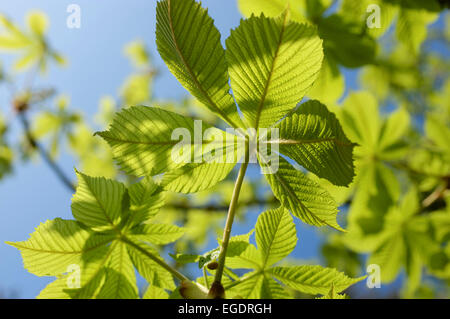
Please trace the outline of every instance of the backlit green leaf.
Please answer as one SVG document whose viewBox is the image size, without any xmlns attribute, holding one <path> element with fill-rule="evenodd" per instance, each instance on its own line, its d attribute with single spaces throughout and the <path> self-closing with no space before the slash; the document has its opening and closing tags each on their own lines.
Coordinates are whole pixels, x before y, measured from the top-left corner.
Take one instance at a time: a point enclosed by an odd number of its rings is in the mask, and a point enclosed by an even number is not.
<svg viewBox="0 0 450 319">
<path fill-rule="evenodd" d="M 259 128 L 269 128 L 297 105 L 301 100 L 316 79 L 321 67 L 323 57 L 322 42 L 313 27 L 290 21 L 286 11 L 278 18 L 267 18 L 263 15 L 243 20 L 238 28 L 231 31 L 231 35 L 226 41 L 227 50 L 226 55 L 229 65 L 229 70 L 233 92 L 237 102 L 247 121 L 248 127 Z"/>
<path fill-rule="evenodd" d="M 206 10 L 198 3 L 193 0 L 166 0 L 158 2 L 157 7 L 156 41 L 160 55 L 166 63 L 169 69 L 186 89 L 207 107 L 218 115 L 233 127 L 243 127 L 234 101 L 229 92 L 227 65 L 225 58 L 225 51 L 220 42 L 220 34 Z"/>
<path fill-rule="evenodd" d="M 326 106 L 317 101 L 313 100 L 302 104 L 296 112 L 282 120 L 275 128 L 279 128 L 279 141 L 271 141 L 271 143 L 279 143 L 279 149 L 281 153 L 288 156 L 307 169 L 322 178 L 326 178 L 335 185 L 346 186 L 352 181 L 354 174 L 353 160 L 352 157 L 354 144 L 348 140 L 334 114 L 328 111 Z"/>
</svg>

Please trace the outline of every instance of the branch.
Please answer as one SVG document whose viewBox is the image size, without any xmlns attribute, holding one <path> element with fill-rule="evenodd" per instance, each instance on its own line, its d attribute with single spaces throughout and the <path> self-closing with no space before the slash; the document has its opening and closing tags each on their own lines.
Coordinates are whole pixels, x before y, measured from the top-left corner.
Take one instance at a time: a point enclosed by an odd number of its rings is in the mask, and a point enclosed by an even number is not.
<svg viewBox="0 0 450 319">
<path fill-rule="evenodd" d="M 228 211 L 229 206 L 209 204 L 207 205 L 191 206 L 190 203 L 183 203 L 179 202 L 179 203 L 168 204 L 163 207 L 170 209 L 187 210 L 198 210 L 210 212 L 220 212 L 220 213 Z M 244 202 L 238 203 L 237 208 L 243 207 L 256 206 L 265 206 L 274 204 L 278 203 L 277 199 L 273 196 L 267 199 L 254 199 Z"/>
<path fill-rule="evenodd" d="M 67 177 L 63 171 L 51 157 L 48 153 L 36 140 L 31 133 L 30 126 L 25 114 L 25 109 L 19 110 L 18 111 L 19 118 L 21 122 L 26 136 L 28 141 L 32 147 L 38 151 L 41 156 L 58 178 L 71 192 L 75 192 L 76 188 L 69 178 Z"/>
<path fill-rule="evenodd" d="M 440 183 L 433 192 L 422 201 L 422 207 L 423 209 L 427 208 L 443 196 L 447 189 L 449 185 L 448 185 L 450 180 L 447 180 L 447 181 Z"/>
</svg>

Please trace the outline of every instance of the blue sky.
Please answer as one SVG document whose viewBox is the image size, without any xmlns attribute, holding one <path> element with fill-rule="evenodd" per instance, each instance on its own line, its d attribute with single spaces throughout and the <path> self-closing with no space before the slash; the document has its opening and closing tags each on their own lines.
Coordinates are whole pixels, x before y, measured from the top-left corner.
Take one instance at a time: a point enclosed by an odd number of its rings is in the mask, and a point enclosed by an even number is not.
<svg viewBox="0 0 450 319">
<path fill-rule="evenodd" d="M 54 48 L 69 58 L 70 64 L 65 68 L 58 68 L 52 65 L 46 77 L 39 80 L 38 87 L 55 86 L 59 93 L 70 95 L 72 107 L 81 110 L 90 118 L 96 113 L 99 99 L 106 94 L 115 96 L 124 79 L 131 71 L 131 67 L 123 53 L 124 45 L 135 39 L 141 39 L 148 45 L 155 64 L 162 72 L 155 83 L 154 94 L 156 98 L 181 98 L 187 94 L 167 69 L 157 53 L 155 43 L 155 10 L 156 0 L 133 0 L 121 1 L 99 0 L 79 0 L 75 1 L 55 0 L 13 0 L 0 3 L 0 12 L 6 14 L 16 22 L 23 25 L 24 15 L 31 9 L 43 10 L 50 18 L 50 27 L 48 36 Z M 26 164 L 18 164 L 13 175 L 0 183 L 0 294 L 15 291 L 20 298 L 34 298 L 52 278 L 38 278 L 24 270 L 19 252 L 15 249 L 4 244 L 5 241 L 24 241 L 39 223 L 56 217 L 71 218 L 70 205 L 71 196 L 42 161 L 36 161 Z M 235 0 L 203 0 L 203 5 L 209 8 L 209 12 L 223 36 L 222 41 L 229 35 L 230 29 L 238 25 L 241 18 Z M 296 252 L 296 257 L 306 259 L 314 257 L 320 242 L 319 237 L 313 229 L 302 225 L 298 228 L 300 240 Z M 67 5 L 75 3 L 81 6 L 81 29 L 66 28 Z M 0 111 L 10 116 L 9 99 L 4 89 L 0 89 Z M 63 156 L 60 163 L 66 172 L 72 174 L 75 164 L 69 156 Z M 357 88 L 356 71 L 345 71 L 348 88 Z M 243 233 L 253 226 L 257 214 L 251 214 L 250 225 L 239 225 L 234 229 L 235 233 Z M 3 54 L 0 58 L 5 65 L 12 60 Z M 13 125 L 12 138 L 19 128 L 16 120 Z"/>
</svg>

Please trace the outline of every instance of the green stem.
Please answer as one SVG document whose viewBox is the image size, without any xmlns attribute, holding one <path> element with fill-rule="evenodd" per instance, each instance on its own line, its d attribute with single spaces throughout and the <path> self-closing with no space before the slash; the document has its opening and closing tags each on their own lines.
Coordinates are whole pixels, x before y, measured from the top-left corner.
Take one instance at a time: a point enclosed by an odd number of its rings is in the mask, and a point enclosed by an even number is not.
<svg viewBox="0 0 450 319">
<path fill-rule="evenodd" d="M 235 215 L 239 197 L 240 192 L 245 176 L 246 172 L 249 162 L 249 144 L 247 139 L 245 146 L 245 157 L 244 161 L 241 165 L 237 179 L 234 188 L 229 208 L 225 227 L 222 241 L 221 250 L 218 259 L 218 267 L 215 274 L 215 278 L 212 287 L 213 288 L 216 286 L 220 286 L 222 277 L 224 271 L 226 255 L 231 233 L 233 223 Z M 213 296 L 214 292 L 210 291 Z"/>
<path fill-rule="evenodd" d="M 224 273 L 229 276 L 232 280 L 237 281 L 235 280 L 239 280 L 239 277 L 235 274 L 228 268 L 225 265 L 224 269 Z"/>
<path fill-rule="evenodd" d="M 185 276 L 177 270 L 171 266 L 169 265 L 163 260 L 159 258 L 150 252 L 134 242 L 126 237 L 122 237 L 121 240 L 125 243 L 129 245 L 139 251 L 152 260 L 169 272 L 175 277 L 181 281 L 183 282 L 186 281 L 190 281 L 190 279 Z"/>
<path fill-rule="evenodd" d="M 203 267 L 203 274 L 206 288 L 208 289 L 210 288 L 208 279 L 208 275 L 206 269 L 206 267 Z"/>
</svg>

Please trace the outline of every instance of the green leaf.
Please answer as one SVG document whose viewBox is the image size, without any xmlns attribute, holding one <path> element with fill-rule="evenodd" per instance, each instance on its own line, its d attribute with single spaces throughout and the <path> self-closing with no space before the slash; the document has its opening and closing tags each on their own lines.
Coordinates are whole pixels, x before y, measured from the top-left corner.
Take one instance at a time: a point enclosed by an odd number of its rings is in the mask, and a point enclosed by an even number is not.
<svg viewBox="0 0 450 319">
<path fill-rule="evenodd" d="M 69 275 L 61 275 L 57 279 L 46 286 L 39 294 L 36 298 L 39 299 L 85 299 L 97 297 L 105 281 L 105 273 L 102 263 L 100 269 L 98 264 L 91 264 L 86 268 L 82 268 L 80 288 L 70 288 L 68 284 L 72 281 Z"/>
<path fill-rule="evenodd" d="M 297 105 L 312 85 L 320 70 L 323 57 L 322 42 L 313 27 L 289 21 L 288 12 L 277 18 L 267 18 L 263 15 L 243 20 L 238 28 L 231 31 L 231 35 L 226 41 L 227 50 L 226 55 L 229 65 L 231 84 L 235 98 L 250 127 L 257 128 L 269 128 Z"/>
<path fill-rule="evenodd" d="M 318 176 L 326 179 L 336 185 L 346 186 L 352 182 L 354 174 L 354 169 L 352 155 L 355 144 L 349 141 L 345 135 L 335 115 L 327 110 L 326 106 L 315 100 L 311 100 L 299 106 L 301 107 L 291 115 L 282 120 L 275 128 L 279 128 L 279 141 L 271 141 L 271 143 L 279 143 L 279 148 L 280 152 L 288 156 L 304 167 Z"/>
<path fill-rule="evenodd" d="M 142 74 L 133 74 L 127 77 L 124 82 L 120 90 L 120 94 L 122 99 L 125 106 L 131 106 L 143 104 L 147 104 L 151 99 L 151 93 L 152 75 L 148 73 Z"/>
<path fill-rule="evenodd" d="M 30 51 L 26 53 L 15 62 L 13 68 L 17 71 L 23 71 L 27 69 L 39 59 L 39 55 L 37 51 L 35 50 L 30 50 Z"/>
<path fill-rule="evenodd" d="M 150 64 L 150 59 L 149 54 L 144 42 L 140 40 L 136 40 L 129 43 L 125 46 L 124 51 L 124 52 L 131 61 L 135 67 L 139 68 L 142 67 L 148 67 Z"/>
<path fill-rule="evenodd" d="M 400 234 L 389 237 L 372 253 L 367 263 L 370 264 L 375 264 L 379 266 L 381 270 L 381 280 L 387 283 L 392 282 L 397 276 L 406 257 L 405 252 L 406 247 L 401 232 Z"/>
<path fill-rule="evenodd" d="M 108 263 L 106 267 L 106 275 L 105 282 L 97 298 L 106 299 L 136 299 L 138 296 L 135 273 L 134 267 L 128 254 L 126 244 L 119 242 L 115 242 L 113 245 L 112 252 Z"/>
<path fill-rule="evenodd" d="M 131 204 L 130 208 L 131 214 L 128 224 L 134 226 L 150 219 L 156 215 L 159 210 L 165 203 L 165 195 L 151 177 L 144 177 L 141 181 L 130 186 L 128 190 Z"/>
<path fill-rule="evenodd" d="M 113 229 L 117 227 L 123 218 L 123 210 L 129 203 L 129 198 L 124 185 L 115 181 L 102 178 L 98 178 L 90 177 L 77 171 L 78 181 L 79 183 L 75 194 L 72 200 L 72 211 L 74 218 L 90 227 L 94 230 L 99 231 Z"/>
<path fill-rule="evenodd" d="M 289 294 L 285 291 L 283 287 L 278 284 L 275 280 L 269 277 L 264 276 L 262 273 L 245 281 L 226 292 L 227 296 L 230 296 L 231 298 L 238 299 L 244 298 L 245 299 L 285 299 L 290 298 Z M 251 273 L 245 276 L 250 276 L 253 274 Z"/>
<path fill-rule="evenodd" d="M 360 30 L 359 24 L 345 22 L 342 17 L 336 14 L 331 15 L 321 19 L 318 26 L 319 35 L 324 41 L 324 50 L 329 54 L 334 57 L 339 64 L 349 68 L 356 68 L 373 62 L 376 53 L 377 43 L 369 34 L 363 34 Z"/>
<path fill-rule="evenodd" d="M 39 11 L 33 11 L 28 13 L 27 18 L 27 24 L 29 28 L 33 33 L 39 37 L 43 37 L 47 30 L 49 25 L 47 16 L 43 13 Z"/>
<path fill-rule="evenodd" d="M 271 274 L 277 279 L 291 288 L 307 294 L 319 294 L 326 295 L 329 291 L 332 284 L 337 294 L 350 286 L 363 279 L 365 277 L 357 278 L 350 278 L 333 268 L 325 268 L 320 266 L 316 266 L 302 265 L 304 266 L 280 267 L 275 267 L 270 269 Z"/>
<path fill-rule="evenodd" d="M 139 240 L 151 243 L 158 245 L 163 245 L 174 242 L 184 235 L 184 229 L 174 225 L 160 224 L 146 224 L 135 227 L 132 231 L 131 237 Z"/>
<path fill-rule="evenodd" d="M 367 92 L 361 91 L 363 92 L 355 92 L 350 94 L 343 103 L 343 107 L 340 113 L 339 121 L 343 128 L 346 135 L 353 141 L 362 146 L 357 148 L 356 154 L 364 153 L 365 154 L 375 154 L 378 149 L 378 141 L 381 128 L 381 122 L 379 116 L 377 101 L 373 95 Z"/>
<path fill-rule="evenodd" d="M 205 190 L 210 188 L 226 178 L 236 165 L 236 163 L 227 163 L 202 163 L 198 164 L 194 163 L 188 164 L 178 169 L 166 173 L 163 178 L 161 185 L 165 190 L 181 193 L 193 193 Z"/>
<path fill-rule="evenodd" d="M 416 55 L 419 53 L 421 45 L 426 38 L 427 34 L 427 26 L 438 18 L 438 13 L 428 12 L 425 10 L 421 10 L 401 8 L 397 24 L 396 35 L 398 40 L 406 45 L 411 52 Z"/>
<path fill-rule="evenodd" d="M 323 61 L 323 65 L 317 79 L 307 94 L 308 97 L 312 99 L 316 99 L 326 104 L 334 104 L 344 94 L 345 88 L 345 81 L 344 77 L 339 70 L 338 66 L 335 60 L 331 55 L 327 55 L 327 52 L 324 52 L 325 56 Z"/>
<path fill-rule="evenodd" d="M 178 114 L 153 107 L 138 106 L 125 109 L 116 114 L 114 121 L 108 131 L 97 133 L 108 142 L 112 148 L 115 159 L 123 170 L 128 174 L 138 176 L 156 175 L 179 167 L 192 160 L 192 155 L 197 159 L 203 146 L 194 140 L 194 125 L 198 126 L 197 131 L 203 138 L 205 130 L 210 129 L 214 136 L 219 135 L 224 137 L 222 141 L 226 141 L 225 133 L 220 130 L 197 124 L 191 119 Z M 185 133 L 190 133 L 185 138 L 190 140 L 185 141 L 183 135 L 177 135 L 175 129 L 186 129 Z M 176 153 L 174 147 L 180 143 L 183 155 Z M 208 144 L 209 140 L 202 139 L 202 144 Z M 217 143 L 217 147 L 223 147 L 223 144 Z"/>
<path fill-rule="evenodd" d="M 439 211 L 433 212 L 430 216 L 430 221 L 433 226 L 434 231 L 435 233 L 436 239 L 440 242 L 444 241 L 444 239 L 449 238 L 450 238 L 450 210 L 446 210 L 448 211 Z"/>
<path fill-rule="evenodd" d="M 400 159 L 405 156 L 408 149 L 408 145 L 406 142 L 402 141 L 403 137 L 407 135 L 409 129 L 410 123 L 410 116 L 407 110 L 403 108 L 396 109 L 396 111 L 389 115 L 388 119 L 385 121 L 381 129 L 379 140 L 379 144 L 380 154 L 384 160 L 391 160 Z"/>
<path fill-rule="evenodd" d="M 342 0 L 338 13 L 344 20 L 361 26 L 361 33 L 366 32 L 376 38 L 379 38 L 389 30 L 394 20 L 397 15 L 398 7 L 383 0 Z M 368 6 L 377 4 L 380 8 L 379 12 L 380 14 L 379 19 L 380 25 L 375 27 L 369 28 L 367 26 L 367 21 L 375 22 L 373 21 L 375 10 Z"/>
<path fill-rule="evenodd" d="M 171 290 L 175 289 L 175 285 L 171 274 L 160 266 L 154 261 L 149 258 L 139 250 L 132 246 L 128 245 L 127 247 L 131 258 L 134 265 L 138 271 L 147 281 L 150 285 L 154 285 L 162 288 Z M 156 256 L 158 256 L 158 252 L 152 248 L 148 245 L 135 240 L 132 241 L 143 249 Z"/>
<path fill-rule="evenodd" d="M 245 250 L 240 252 L 239 256 L 231 256 L 226 258 L 226 266 L 230 268 L 237 269 L 262 269 L 261 260 L 262 262 L 261 252 L 253 245 L 249 244 L 245 249 Z"/>
<path fill-rule="evenodd" d="M 256 225 L 256 240 L 258 248 L 261 252 L 262 264 L 264 268 L 270 266 L 288 256 L 292 252 L 296 245 L 297 241 L 297 236 L 294 222 L 290 214 L 283 208 L 277 208 L 279 209 L 270 210 L 261 214 L 258 218 Z"/>
<path fill-rule="evenodd" d="M 4 30 L 0 35 L 0 50 L 5 51 L 13 51 L 20 50 L 26 48 L 33 43 L 32 39 L 28 36 L 23 33 L 20 29 L 7 18 L 2 14 L 0 14 L 0 25 Z"/>
<path fill-rule="evenodd" d="M 252 14 L 257 16 L 263 13 L 268 16 L 273 17 L 279 16 L 282 12 L 288 8 L 292 9 L 290 13 L 292 15 L 291 18 L 296 21 L 302 23 L 307 22 L 306 15 L 306 5 L 305 0 L 238 0 L 238 4 L 240 12 L 246 17 L 251 17 Z"/>
<path fill-rule="evenodd" d="M 329 293 L 321 297 L 315 299 L 347 299 L 347 296 L 344 294 L 338 294 L 336 293 L 334 288 L 334 284 L 332 284 Z"/>
<path fill-rule="evenodd" d="M 300 171 L 295 169 L 291 164 L 281 157 L 279 157 L 279 166 L 277 170 L 268 166 L 261 164 L 267 172 L 265 176 L 272 189 L 275 196 L 281 203 L 283 207 L 290 210 L 292 214 L 309 224 L 317 226 L 322 226 L 327 225 L 339 230 L 344 231 L 337 223 L 336 218 L 338 211 L 334 199 L 317 183 L 309 179 Z"/>
<path fill-rule="evenodd" d="M 143 297 L 143 299 L 168 299 L 169 297 L 168 293 L 163 289 L 159 287 L 152 285 L 150 285 L 147 289 Z"/>
<path fill-rule="evenodd" d="M 227 65 L 225 58 L 225 52 L 220 42 L 220 34 L 206 10 L 198 3 L 193 0 L 165 0 L 158 2 L 157 7 L 156 43 L 160 54 L 170 70 L 184 87 L 201 102 L 212 111 L 217 114 L 229 124 L 234 127 L 243 127 L 233 98 L 229 92 Z"/>
<path fill-rule="evenodd" d="M 107 248 L 106 246 L 113 238 L 106 236 L 94 236 L 93 232 L 87 230 L 81 227 L 78 222 L 70 220 L 63 220 L 58 218 L 53 220 L 41 223 L 27 241 L 12 243 L 14 242 L 6 242 L 10 245 L 15 247 L 20 250 L 22 255 L 24 266 L 28 271 L 38 276 L 56 276 L 66 272 L 69 265 L 75 264 L 81 266 L 90 258 L 96 255 L 101 256 Z"/>
<path fill-rule="evenodd" d="M 439 149 L 445 152 L 450 156 L 450 146 L 448 141 L 450 140 L 450 129 L 446 122 L 441 118 L 433 114 L 429 114 L 426 118 L 425 125 L 425 133 L 433 142 Z"/>
</svg>

